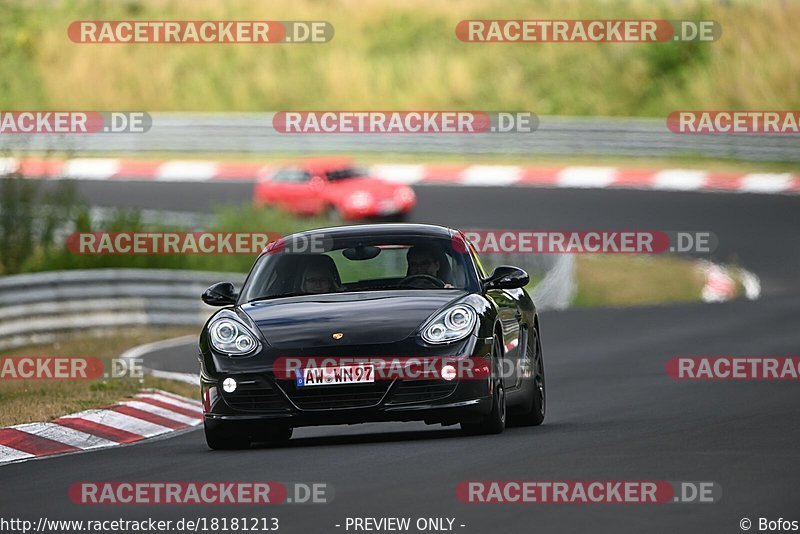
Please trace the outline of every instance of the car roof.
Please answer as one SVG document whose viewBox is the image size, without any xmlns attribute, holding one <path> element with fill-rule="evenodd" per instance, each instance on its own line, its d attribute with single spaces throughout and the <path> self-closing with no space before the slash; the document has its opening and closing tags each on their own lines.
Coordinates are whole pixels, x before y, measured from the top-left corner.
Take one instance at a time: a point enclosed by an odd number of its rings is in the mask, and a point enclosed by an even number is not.
<svg viewBox="0 0 800 534">
<path fill-rule="evenodd" d="M 331 157 L 321 157 L 304 159 L 300 162 L 300 166 L 305 168 L 312 172 L 325 172 L 330 170 L 348 168 L 353 167 L 355 161 L 351 158 L 339 156 L 333 156 Z"/>
<path fill-rule="evenodd" d="M 437 225 L 410 223 L 379 223 L 373 224 L 354 225 L 320 228 L 299 232 L 285 236 L 284 239 L 289 239 L 301 236 L 323 235 L 329 238 L 355 237 L 366 236 L 372 237 L 377 236 L 417 236 L 449 239 L 459 231 L 446 227 Z"/>
</svg>

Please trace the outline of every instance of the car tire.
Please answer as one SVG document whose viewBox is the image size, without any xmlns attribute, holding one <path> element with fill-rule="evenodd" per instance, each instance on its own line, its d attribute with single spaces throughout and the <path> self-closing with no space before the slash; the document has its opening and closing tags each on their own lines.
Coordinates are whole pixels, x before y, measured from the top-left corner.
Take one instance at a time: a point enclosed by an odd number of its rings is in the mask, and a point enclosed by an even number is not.
<svg viewBox="0 0 800 534">
<path fill-rule="evenodd" d="M 343 222 L 344 218 L 340 210 L 336 206 L 331 204 L 326 208 L 325 213 L 325 217 L 333 224 L 339 224 Z"/>
<path fill-rule="evenodd" d="M 237 426 L 229 422 L 220 421 L 212 422 L 204 421 L 204 427 L 206 440 L 208 447 L 214 450 L 231 450 L 248 448 L 250 445 L 249 437 Z"/>
<path fill-rule="evenodd" d="M 493 389 L 491 411 L 476 422 L 461 422 L 461 428 L 464 433 L 468 435 L 480 435 L 497 434 L 502 433 L 506 425 L 506 405 L 505 390 L 502 383 L 502 379 L 498 372 L 498 377 L 495 382 Z M 502 344 L 498 336 L 495 336 L 493 340 L 492 357 L 495 368 L 500 360 L 499 351 L 502 351 Z"/>
<path fill-rule="evenodd" d="M 409 213 L 405 212 L 378 218 L 378 220 L 382 222 L 393 223 L 404 223 L 408 221 L 409 217 Z"/>
<path fill-rule="evenodd" d="M 528 384 L 526 385 L 529 391 L 529 399 L 525 402 L 523 410 L 509 414 L 509 424 L 515 426 L 537 426 L 543 423 L 546 415 L 546 386 L 544 364 L 539 335 L 537 330 L 533 330 L 535 339 L 534 348 L 535 352 L 531 358 L 530 351 L 530 345 L 526 343 L 529 358 L 533 361 L 533 371 Z"/>
</svg>

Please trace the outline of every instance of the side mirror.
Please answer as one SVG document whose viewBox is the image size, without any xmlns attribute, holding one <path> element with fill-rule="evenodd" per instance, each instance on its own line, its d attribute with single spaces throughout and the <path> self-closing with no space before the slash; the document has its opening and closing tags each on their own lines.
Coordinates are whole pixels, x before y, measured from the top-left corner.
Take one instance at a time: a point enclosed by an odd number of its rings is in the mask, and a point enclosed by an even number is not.
<svg viewBox="0 0 800 534">
<path fill-rule="evenodd" d="M 529 284 L 530 278 L 526 271 L 517 267 L 509 266 L 498 266 L 487 278 L 483 280 L 483 284 L 484 290 L 493 289 L 512 289 L 521 288 Z"/>
<path fill-rule="evenodd" d="M 235 304 L 238 297 L 233 284 L 229 282 L 220 282 L 213 285 L 204 291 L 201 297 L 204 303 L 213 306 L 225 306 Z"/>
</svg>

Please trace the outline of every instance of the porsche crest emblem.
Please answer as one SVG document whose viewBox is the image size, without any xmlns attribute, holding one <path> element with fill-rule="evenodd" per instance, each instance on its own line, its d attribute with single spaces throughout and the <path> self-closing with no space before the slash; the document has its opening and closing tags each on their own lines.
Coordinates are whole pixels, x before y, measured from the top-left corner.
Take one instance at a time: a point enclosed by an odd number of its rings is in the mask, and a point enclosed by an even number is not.
<svg viewBox="0 0 800 534">
<path fill-rule="evenodd" d="M 334 340 L 338 340 L 342 338 L 344 334 L 340 332 L 335 332 L 337 333 L 333 333 L 332 336 Z"/>
</svg>

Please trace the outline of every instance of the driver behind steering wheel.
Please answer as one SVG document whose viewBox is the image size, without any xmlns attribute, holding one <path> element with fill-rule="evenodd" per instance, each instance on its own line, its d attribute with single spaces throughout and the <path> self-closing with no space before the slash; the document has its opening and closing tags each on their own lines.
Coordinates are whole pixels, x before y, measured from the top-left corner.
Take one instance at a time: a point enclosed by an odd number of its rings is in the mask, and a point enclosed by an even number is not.
<svg viewBox="0 0 800 534">
<path fill-rule="evenodd" d="M 427 275 L 439 279 L 440 263 L 434 250 L 428 247 L 420 245 L 410 247 L 407 253 L 408 272 L 407 276 L 422 275 Z M 444 288 L 453 288 L 454 286 L 448 283 L 444 283 Z"/>
</svg>

